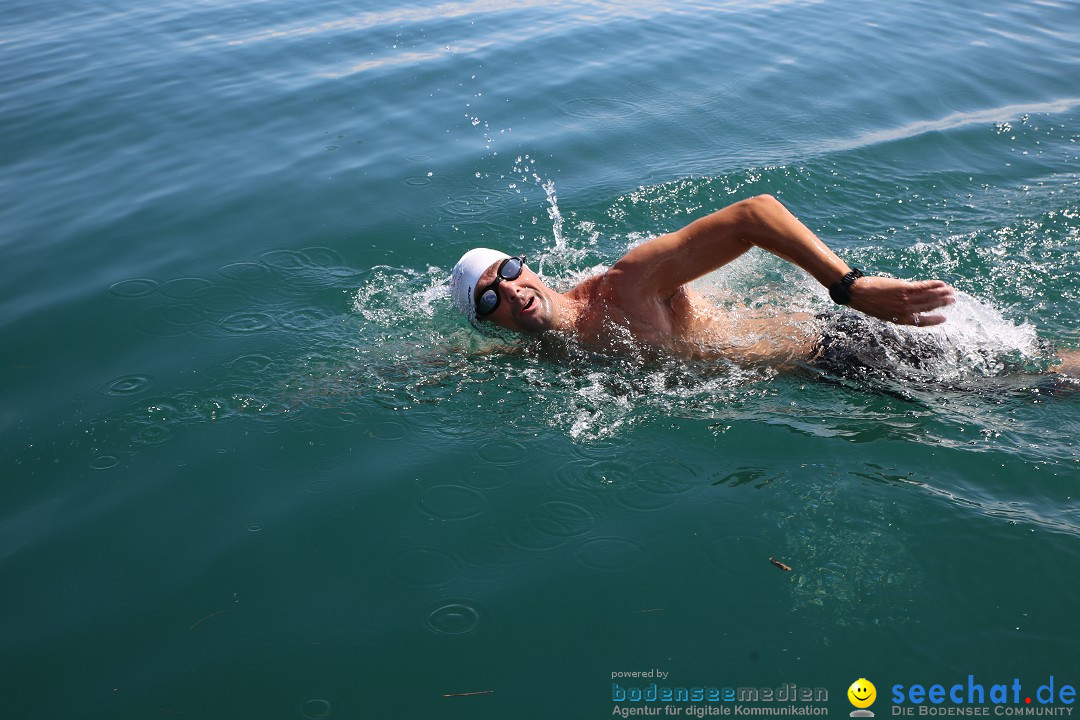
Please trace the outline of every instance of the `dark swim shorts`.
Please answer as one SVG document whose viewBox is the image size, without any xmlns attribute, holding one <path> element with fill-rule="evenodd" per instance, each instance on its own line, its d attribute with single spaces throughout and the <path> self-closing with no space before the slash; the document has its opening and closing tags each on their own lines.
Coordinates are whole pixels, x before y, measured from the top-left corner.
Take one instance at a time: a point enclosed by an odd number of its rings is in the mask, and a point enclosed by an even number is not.
<svg viewBox="0 0 1080 720">
<path fill-rule="evenodd" d="M 844 377 L 858 376 L 863 377 L 871 373 L 886 373 L 890 375 L 921 374 L 949 358 L 948 349 L 938 339 L 928 336 L 921 337 L 910 330 L 851 311 L 821 313 L 816 318 L 822 325 L 821 336 L 809 361 L 810 366 L 828 373 Z"/>
<path fill-rule="evenodd" d="M 864 380 L 899 380 L 943 386 L 967 387 L 984 383 L 986 378 L 1047 373 L 1052 368 L 1056 357 L 1053 344 L 1037 337 L 1028 347 L 984 332 L 978 337 L 966 336 L 961 332 L 894 325 L 850 310 L 822 313 L 817 316 L 821 334 L 808 363 L 811 368 L 841 379 Z"/>
</svg>

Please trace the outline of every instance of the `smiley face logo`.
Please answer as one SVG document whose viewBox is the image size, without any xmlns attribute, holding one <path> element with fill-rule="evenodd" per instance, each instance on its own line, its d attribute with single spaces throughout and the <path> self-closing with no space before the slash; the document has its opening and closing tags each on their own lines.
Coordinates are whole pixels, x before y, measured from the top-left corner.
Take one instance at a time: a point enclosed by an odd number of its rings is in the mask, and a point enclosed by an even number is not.
<svg viewBox="0 0 1080 720">
<path fill-rule="evenodd" d="M 848 690 L 848 697 L 853 706 L 860 709 L 864 709 L 873 704 L 876 698 L 876 688 L 872 683 L 864 678 L 860 678 L 851 685 Z"/>
</svg>

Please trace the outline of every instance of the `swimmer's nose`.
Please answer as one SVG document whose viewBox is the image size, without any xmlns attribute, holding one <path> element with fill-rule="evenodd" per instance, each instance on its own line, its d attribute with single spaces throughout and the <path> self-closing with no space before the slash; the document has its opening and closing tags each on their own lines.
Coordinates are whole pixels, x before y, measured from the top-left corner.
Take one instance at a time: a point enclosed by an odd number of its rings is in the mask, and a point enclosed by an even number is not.
<svg viewBox="0 0 1080 720">
<path fill-rule="evenodd" d="M 527 299 L 523 297 L 524 288 L 520 287 L 516 280 L 508 280 L 501 283 L 502 288 L 504 288 L 507 296 L 506 299 L 511 302 L 516 310 L 520 310 L 526 304 Z"/>
</svg>

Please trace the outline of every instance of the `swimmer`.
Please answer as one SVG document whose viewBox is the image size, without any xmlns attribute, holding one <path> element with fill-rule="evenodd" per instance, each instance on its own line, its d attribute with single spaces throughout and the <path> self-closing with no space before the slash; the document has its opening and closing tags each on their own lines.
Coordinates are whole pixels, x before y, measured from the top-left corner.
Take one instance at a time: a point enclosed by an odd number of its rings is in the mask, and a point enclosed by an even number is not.
<svg viewBox="0 0 1080 720">
<path fill-rule="evenodd" d="M 723 313 L 687 284 L 723 266 L 757 246 L 803 269 L 827 289 L 834 302 L 875 318 L 900 325 L 931 326 L 946 322 L 938 310 L 955 302 L 954 289 L 941 280 L 909 281 L 869 275 L 845 263 L 773 196 L 763 195 L 746 199 L 705 216 L 672 233 L 662 235 L 633 248 L 607 270 L 562 293 L 552 290 L 527 265 L 524 258 L 484 248 L 469 250 L 454 267 L 451 277 L 451 291 L 456 306 L 473 322 L 491 324 L 529 335 L 564 337 L 601 351 L 615 349 L 631 341 L 636 347 L 692 357 L 723 357 L 740 363 L 785 366 L 815 361 L 831 353 L 829 334 L 807 314 L 763 315 L 747 312 Z M 1059 372 L 1076 373 L 1080 368 L 1079 353 L 1070 353 Z M 846 312 L 847 323 L 856 314 Z"/>
</svg>

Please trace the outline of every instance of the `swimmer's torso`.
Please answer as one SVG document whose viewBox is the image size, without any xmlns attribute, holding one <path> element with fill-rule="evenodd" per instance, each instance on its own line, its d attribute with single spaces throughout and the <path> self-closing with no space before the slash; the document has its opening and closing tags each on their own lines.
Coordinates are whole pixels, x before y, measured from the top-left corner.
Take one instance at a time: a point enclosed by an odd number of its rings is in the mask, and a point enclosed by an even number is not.
<svg viewBox="0 0 1080 720">
<path fill-rule="evenodd" d="M 604 274 L 587 280 L 572 291 L 582 308 L 576 323 L 577 339 L 584 344 L 606 350 L 644 346 L 668 353 L 698 358 L 725 358 L 740 363 L 781 365 L 805 360 L 811 355 L 818 336 L 809 315 L 803 313 L 774 315 L 752 312 L 744 308 L 721 310 L 695 290 L 683 286 L 667 299 L 644 299 L 621 297 L 612 292 Z"/>
</svg>

